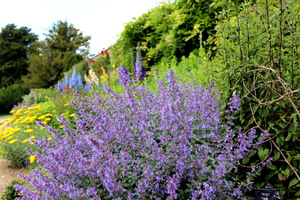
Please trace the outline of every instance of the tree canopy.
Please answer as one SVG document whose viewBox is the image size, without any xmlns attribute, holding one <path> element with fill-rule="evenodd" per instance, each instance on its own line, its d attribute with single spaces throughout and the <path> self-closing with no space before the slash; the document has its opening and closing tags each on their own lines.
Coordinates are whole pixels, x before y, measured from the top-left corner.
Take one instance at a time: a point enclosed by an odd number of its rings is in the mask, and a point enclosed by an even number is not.
<svg viewBox="0 0 300 200">
<path fill-rule="evenodd" d="M 187 57 L 191 52 L 196 51 L 203 45 L 207 49 L 213 49 L 214 45 L 213 42 L 207 42 L 209 37 L 210 36 L 214 35 L 215 31 L 214 29 L 217 22 L 219 13 L 223 10 L 228 8 L 229 1 L 217 0 L 176 0 L 174 3 L 164 2 L 159 6 L 152 9 L 138 18 L 133 20 L 126 24 L 124 29 L 117 41 L 110 49 L 113 64 L 117 66 L 124 65 L 132 72 L 137 43 L 141 44 L 143 63 L 146 68 L 149 68 L 159 63 L 163 58 L 169 60 L 173 57 L 180 58 L 184 56 Z M 231 2 L 236 2 L 240 5 L 243 0 L 234 0 Z"/>
<path fill-rule="evenodd" d="M 28 55 L 35 52 L 36 48 L 32 44 L 38 40 L 38 36 L 31 32 L 31 29 L 26 27 L 17 28 L 16 24 L 9 24 L 3 28 L 0 34 L 0 87 L 8 86 L 21 81 L 21 77 L 28 73 L 27 69 L 29 66 Z"/>
<path fill-rule="evenodd" d="M 85 59 L 88 53 L 89 49 L 89 40 L 92 38 L 89 36 L 83 36 L 83 33 L 76 29 L 73 24 L 68 24 L 68 22 L 57 21 L 59 22 L 55 23 L 46 36 L 45 40 L 34 44 L 39 51 L 35 54 L 30 55 L 30 66 L 28 70 L 30 74 L 27 76 L 23 77 L 23 80 L 26 85 L 32 88 L 36 88 L 40 87 L 45 88 L 49 87 L 55 84 L 58 80 L 62 78 L 64 72 L 68 71 L 72 66 L 80 62 Z"/>
</svg>

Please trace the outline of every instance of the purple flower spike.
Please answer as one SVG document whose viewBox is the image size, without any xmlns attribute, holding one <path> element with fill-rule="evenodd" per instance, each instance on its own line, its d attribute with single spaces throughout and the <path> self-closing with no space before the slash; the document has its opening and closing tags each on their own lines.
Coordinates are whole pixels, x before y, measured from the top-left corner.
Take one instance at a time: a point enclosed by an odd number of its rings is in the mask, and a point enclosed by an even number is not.
<svg viewBox="0 0 300 200">
<path fill-rule="evenodd" d="M 127 69 L 127 68 L 123 66 L 119 68 L 117 68 L 117 70 L 119 77 L 120 85 L 124 85 L 126 86 L 130 84 L 131 83 L 130 78 L 130 74 Z"/>
</svg>

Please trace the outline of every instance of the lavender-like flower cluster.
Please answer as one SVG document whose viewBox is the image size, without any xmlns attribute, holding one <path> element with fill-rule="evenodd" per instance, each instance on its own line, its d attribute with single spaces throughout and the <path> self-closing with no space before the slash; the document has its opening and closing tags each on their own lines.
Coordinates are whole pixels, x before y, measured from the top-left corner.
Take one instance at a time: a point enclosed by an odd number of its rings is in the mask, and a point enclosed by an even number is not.
<svg viewBox="0 0 300 200">
<path fill-rule="evenodd" d="M 134 80 L 139 80 L 143 81 L 148 75 L 147 76 L 146 71 L 144 67 L 142 67 L 142 63 L 141 50 L 139 47 L 139 42 L 138 45 L 136 56 L 136 64 L 134 70 Z"/>
<path fill-rule="evenodd" d="M 140 48 L 138 48 L 136 56 L 136 62 L 134 70 L 134 76 L 133 80 L 130 80 L 130 74 L 125 66 L 124 66 L 117 68 L 118 75 L 119 77 L 120 85 L 128 86 L 130 84 L 134 82 L 139 80 L 142 81 L 144 80 L 144 78 L 148 77 L 148 76 L 144 67 L 142 67 L 141 51 Z"/>
<path fill-rule="evenodd" d="M 123 67 L 117 68 L 117 70 L 118 74 L 120 83 L 120 85 L 124 85 L 126 86 L 130 84 L 131 82 L 130 78 L 130 74 L 125 66 L 121 66 Z"/>
<path fill-rule="evenodd" d="M 73 75 L 69 78 L 66 74 L 64 81 L 60 81 L 57 83 L 57 87 L 58 91 L 62 91 L 67 88 L 72 89 L 77 89 L 81 88 L 85 90 L 83 91 L 89 91 L 90 93 L 90 89 L 91 85 L 87 83 L 84 87 L 82 80 L 82 78 L 79 73 L 77 76 L 76 71 L 74 67 L 72 74 Z"/>
<path fill-rule="evenodd" d="M 64 128 L 65 136 L 61 135 L 57 130 L 47 127 L 53 134 L 51 142 L 46 139 L 35 142 L 43 149 L 43 154 L 32 152 L 37 156 L 37 161 L 47 173 L 43 174 L 37 170 L 33 170 L 33 174 L 23 178 L 28 181 L 34 189 L 16 185 L 16 189 L 21 191 L 23 200 L 48 199 L 167 199 L 237 199 L 242 198 L 244 188 L 233 178 L 228 178 L 230 173 L 237 168 L 238 161 L 252 148 L 251 144 L 255 134 L 254 130 L 245 134 L 240 131 L 235 133 L 228 125 L 222 124 L 220 112 L 220 103 L 217 98 L 218 93 L 193 83 L 184 83 L 175 76 L 174 71 L 171 70 L 169 74 L 165 74 L 166 79 L 162 81 L 157 80 L 158 90 L 153 93 L 146 85 L 125 87 L 125 94 L 117 94 L 110 90 L 105 98 L 96 92 L 92 98 L 77 96 L 77 100 L 71 102 L 78 111 L 75 131 L 62 116 L 60 120 Z M 235 110 L 237 105 L 231 105 Z"/>
</svg>

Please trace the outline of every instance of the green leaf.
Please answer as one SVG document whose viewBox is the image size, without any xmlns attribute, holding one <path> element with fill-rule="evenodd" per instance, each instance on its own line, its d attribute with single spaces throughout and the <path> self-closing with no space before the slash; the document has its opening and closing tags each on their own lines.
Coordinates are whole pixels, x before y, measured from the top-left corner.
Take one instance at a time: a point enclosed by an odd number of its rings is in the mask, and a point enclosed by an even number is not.
<svg viewBox="0 0 300 200">
<path fill-rule="evenodd" d="M 290 182 L 288 187 L 290 188 L 295 185 L 299 182 L 298 178 L 294 177 L 296 178 L 293 178 Z"/>
<path fill-rule="evenodd" d="M 292 137 L 292 133 L 289 131 L 288 135 L 285 140 L 287 142 L 288 140 L 289 142 Z"/>
<path fill-rule="evenodd" d="M 300 154 L 296 154 L 298 155 L 294 156 L 294 160 L 300 160 Z"/>
<path fill-rule="evenodd" d="M 286 190 L 285 189 L 281 189 L 280 192 L 280 196 L 283 196 L 286 192 Z"/>
<path fill-rule="evenodd" d="M 246 158 L 242 159 L 242 164 L 245 165 L 248 163 L 252 155 L 250 153 Z"/>
<path fill-rule="evenodd" d="M 285 128 L 286 127 L 286 123 L 282 122 L 280 122 L 279 125 L 281 128 Z"/>
<path fill-rule="evenodd" d="M 296 196 L 300 196 L 300 190 L 294 195 Z"/>
<path fill-rule="evenodd" d="M 276 150 L 274 150 L 274 155 L 273 159 L 276 160 L 278 160 L 280 157 L 280 152 Z"/>
<path fill-rule="evenodd" d="M 254 186 L 258 188 L 260 188 L 264 186 L 265 184 L 265 182 L 261 182 L 259 183 L 255 183 Z"/>
<path fill-rule="evenodd" d="M 258 152 L 258 155 L 261 161 L 262 161 L 268 156 L 269 150 L 270 149 L 265 148 L 267 149 L 260 148 Z"/>
<path fill-rule="evenodd" d="M 284 136 L 283 135 L 279 135 L 276 140 L 276 143 L 279 145 L 277 146 L 282 146 L 284 142 Z"/>
<path fill-rule="evenodd" d="M 279 188 L 285 186 L 283 184 L 279 183 L 275 184 L 275 186 Z"/>
<path fill-rule="evenodd" d="M 277 170 L 277 167 L 275 165 L 268 164 L 266 165 L 269 169 L 276 170 Z"/>
<path fill-rule="evenodd" d="M 289 168 L 288 167 L 285 171 L 285 174 L 287 178 L 290 176 L 291 169 Z"/>
</svg>

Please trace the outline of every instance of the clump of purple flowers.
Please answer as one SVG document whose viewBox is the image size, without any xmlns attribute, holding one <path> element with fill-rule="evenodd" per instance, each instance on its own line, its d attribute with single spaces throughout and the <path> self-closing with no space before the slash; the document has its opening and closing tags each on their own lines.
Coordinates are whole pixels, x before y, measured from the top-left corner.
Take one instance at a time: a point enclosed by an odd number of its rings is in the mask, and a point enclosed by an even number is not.
<svg viewBox="0 0 300 200">
<path fill-rule="evenodd" d="M 16 189 L 21 191 L 24 200 L 45 199 L 169 199 L 238 199 L 243 197 L 243 190 L 247 189 L 247 185 L 239 183 L 233 173 L 237 168 L 238 161 L 253 148 L 252 144 L 255 133 L 254 129 L 246 134 L 240 131 L 234 132 L 230 126 L 222 123 L 220 112 L 220 103 L 217 97 L 219 92 L 213 92 L 210 87 L 205 88 L 194 83 L 183 83 L 171 70 L 169 74 L 165 74 L 166 80 L 156 80 L 158 85 L 157 91 L 153 92 L 146 85 L 125 87 L 125 94 L 117 94 L 109 89 L 107 96 L 103 97 L 96 92 L 92 98 L 82 97 L 77 93 L 77 99 L 71 102 L 78 111 L 76 129 L 72 128 L 64 118 L 60 117 L 66 135 L 61 135 L 57 130 L 47 127 L 53 134 L 51 142 L 44 138 L 36 143 L 43 149 L 43 154 L 35 153 L 39 164 L 48 173 L 44 174 L 34 169 L 32 175 L 24 177 L 34 189 L 16 185 Z M 237 106 L 230 104 L 234 109 Z"/>
<path fill-rule="evenodd" d="M 142 63 L 141 50 L 139 46 L 139 42 L 138 44 L 136 56 L 136 64 L 134 70 L 134 80 L 138 80 L 143 81 L 148 75 L 147 76 L 146 71 L 144 67 L 142 67 Z"/>
<path fill-rule="evenodd" d="M 131 82 L 130 78 L 130 74 L 125 66 L 121 66 L 123 67 L 117 68 L 117 70 L 119 77 L 120 85 L 129 85 Z"/>
<path fill-rule="evenodd" d="M 144 67 L 142 67 L 141 51 L 138 44 L 138 48 L 136 56 L 136 62 L 134 70 L 134 78 L 132 82 L 130 79 L 130 74 L 125 66 L 124 66 L 117 68 L 117 70 L 119 77 L 120 85 L 128 86 L 130 84 L 134 82 L 140 80 L 138 81 L 142 81 L 148 76 Z"/>
</svg>

